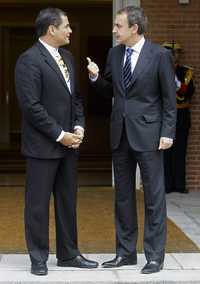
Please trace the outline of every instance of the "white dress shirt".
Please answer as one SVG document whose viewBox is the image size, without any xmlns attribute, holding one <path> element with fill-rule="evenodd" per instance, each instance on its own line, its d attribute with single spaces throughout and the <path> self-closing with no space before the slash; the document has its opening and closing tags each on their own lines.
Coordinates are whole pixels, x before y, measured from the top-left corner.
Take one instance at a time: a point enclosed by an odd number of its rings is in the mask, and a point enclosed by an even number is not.
<svg viewBox="0 0 200 284">
<path fill-rule="evenodd" d="M 60 58 L 61 57 L 60 52 L 59 54 L 58 49 L 51 46 L 40 39 L 39 38 L 40 43 L 44 45 L 44 46 L 49 52 L 53 58 L 56 62 L 58 64 L 57 62 L 59 57 Z M 66 80 L 66 78 L 64 70 L 60 65 L 58 65 L 63 76 L 63 78 L 64 78 L 69 90 L 70 90 L 71 93 L 71 89 L 70 82 L 69 80 Z"/>
<path fill-rule="evenodd" d="M 145 39 L 142 35 L 142 37 L 136 44 L 131 47 L 126 46 L 126 50 L 127 48 L 131 48 L 133 51 L 132 55 L 131 56 L 131 68 L 132 74 L 137 63 L 140 53 L 145 42 Z M 126 53 L 125 51 L 124 59 L 124 63 L 125 65 L 126 57 Z"/>
</svg>

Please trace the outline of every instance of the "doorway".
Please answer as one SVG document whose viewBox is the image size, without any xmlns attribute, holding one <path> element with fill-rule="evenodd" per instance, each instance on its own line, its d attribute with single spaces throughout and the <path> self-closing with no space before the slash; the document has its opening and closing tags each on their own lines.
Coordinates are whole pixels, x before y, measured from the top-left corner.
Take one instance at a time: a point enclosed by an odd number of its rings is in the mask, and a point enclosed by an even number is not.
<svg viewBox="0 0 200 284">
<path fill-rule="evenodd" d="M 104 172 L 109 173 L 109 179 L 111 184 L 111 158 L 109 142 L 109 122 L 111 107 L 111 101 L 105 101 L 97 96 L 90 87 L 87 71 L 87 64 L 86 57 L 91 56 L 93 60 L 99 64 L 101 71 L 103 71 L 107 53 L 112 44 L 112 3 L 102 3 L 95 4 L 65 4 L 59 5 L 61 9 L 66 10 L 73 30 L 71 42 L 69 49 L 75 57 L 81 89 L 81 93 L 83 97 L 86 120 L 86 135 L 85 140 L 81 147 L 80 160 L 80 171 L 88 174 L 92 172 L 98 175 Z M 44 8 L 42 4 L 30 4 L 31 0 L 28 5 L 24 5 L 22 10 L 16 4 L 5 6 L 0 10 L 0 14 L 8 15 L 7 22 L 1 25 L 0 35 L 2 44 L 0 52 L 0 59 L 2 72 L 0 73 L 2 85 L 1 88 L 1 98 L 0 102 L 1 116 L 0 129 L 3 134 L 0 140 L 0 172 L 16 171 L 17 172 L 24 172 L 24 162 L 20 152 L 21 122 L 21 115 L 15 93 L 14 76 L 14 70 L 17 58 L 20 54 L 34 43 L 34 19 L 41 8 Z M 13 15 L 12 19 L 9 15 Z"/>
</svg>

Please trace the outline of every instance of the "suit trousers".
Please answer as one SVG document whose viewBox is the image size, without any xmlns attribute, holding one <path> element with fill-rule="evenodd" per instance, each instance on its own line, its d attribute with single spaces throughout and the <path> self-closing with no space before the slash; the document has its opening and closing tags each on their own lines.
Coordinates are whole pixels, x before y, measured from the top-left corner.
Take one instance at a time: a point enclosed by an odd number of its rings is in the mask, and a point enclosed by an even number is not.
<svg viewBox="0 0 200 284">
<path fill-rule="evenodd" d="M 125 129 L 124 128 L 119 147 L 113 151 L 113 160 L 115 184 L 115 211 L 116 233 L 116 254 L 125 257 L 135 254 L 138 235 L 137 210 L 136 203 L 135 183 L 136 165 L 139 164 L 143 183 L 145 215 L 144 236 L 144 250 L 147 261 L 150 260 L 163 261 L 164 259 L 166 238 L 166 206 L 164 182 L 163 155 L 163 151 L 150 151 L 138 152 L 133 150 L 130 146 L 127 137 Z"/>
<path fill-rule="evenodd" d="M 80 254 L 77 245 L 77 232 L 76 209 L 77 181 L 77 161 L 78 155 L 76 150 L 68 149 L 67 148 L 65 157 L 60 159 L 45 159 L 27 158 L 25 204 L 25 232 L 28 251 L 32 262 L 39 262 L 37 261 L 47 262 L 49 251 L 49 208 L 51 193 L 53 193 L 54 197 L 56 236 L 56 254 L 57 258 L 63 260 L 72 258 Z"/>
</svg>

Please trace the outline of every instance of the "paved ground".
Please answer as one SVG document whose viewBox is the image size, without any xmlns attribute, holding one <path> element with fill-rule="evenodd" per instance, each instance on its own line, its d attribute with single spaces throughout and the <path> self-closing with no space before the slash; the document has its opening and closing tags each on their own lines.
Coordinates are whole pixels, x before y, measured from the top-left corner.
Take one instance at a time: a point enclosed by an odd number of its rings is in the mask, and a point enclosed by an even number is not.
<svg viewBox="0 0 200 284">
<path fill-rule="evenodd" d="M 186 194 L 172 193 L 167 195 L 167 209 L 168 217 L 181 228 L 190 239 L 200 247 L 200 192 L 192 192 L 188 194 Z"/>
<path fill-rule="evenodd" d="M 11 283 L 15 284 L 20 283 L 56 283 L 54 284 L 63 283 L 90 284 L 95 283 L 100 284 L 119 283 L 123 284 L 127 283 L 179 283 L 177 284 L 186 283 L 196 283 L 200 284 L 200 254 L 180 254 L 172 253 L 166 255 L 164 270 L 159 273 L 148 275 L 143 275 L 139 273 L 145 263 L 145 259 L 143 254 L 138 255 L 138 266 L 126 266 L 119 269 L 101 269 L 101 267 L 90 271 L 81 269 L 61 268 L 56 267 L 56 260 L 55 255 L 50 255 L 49 262 L 48 261 L 49 272 L 48 276 L 37 277 L 29 273 L 30 266 L 28 255 L 0 255 L 0 283 L 6 284 Z M 200 193 L 195 193 L 181 194 L 175 193 L 167 195 L 167 201 L 168 215 L 200 248 Z M 112 257 L 112 255 L 106 254 L 92 254 L 88 256 L 100 262 L 100 263 Z"/>
</svg>

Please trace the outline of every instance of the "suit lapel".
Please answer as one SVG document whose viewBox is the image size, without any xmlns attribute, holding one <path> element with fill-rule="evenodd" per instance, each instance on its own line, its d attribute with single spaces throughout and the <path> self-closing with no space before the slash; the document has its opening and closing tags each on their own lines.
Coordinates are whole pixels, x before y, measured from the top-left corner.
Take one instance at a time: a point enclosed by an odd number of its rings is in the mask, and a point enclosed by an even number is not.
<svg viewBox="0 0 200 284">
<path fill-rule="evenodd" d="M 151 58 L 151 45 L 149 41 L 147 40 L 146 40 L 143 46 L 138 59 L 137 63 L 133 72 L 133 76 L 132 79 L 130 88 L 133 84 L 134 84 L 137 78 L 144 70 L 147 66 Z"/>
<path fill-rule="evenodd" d="M 37 45 L 41 53 L 44 58 L 45 62 L 51 67 L 60 79 L 61 81 L 69 92 L 70 92 L 63 76 L 61 71 L 60 70 L 59 66 L 57 64 L 54 59 L 46 48 L 39 42 L 38 41 Z"/>
<path fill-rule="evenodd" d="M 118 57 L 117 55 L 115 59 L 116 61 L 116 70 L 118 78 L 118 83 L 119 81 L 120 86 L 123 90 L 125 89 L 124 85 L 123 74 L 124 56 L 125 52 L 125 46 L 123 45 L 121 45 L 118 53 Z"/>
<path fill-rule="evenodd" d="M 73 68 L 71 63 L 69 59 L 64 53 L 61 48 L 60 50 L 59 48 L 59 52 L 62 57 L 62 58 L 68 69 L 69 73 L 70 83 L 71 93 L 73 93 L 74 89 L 74 83 L 73 72 Z"/>
</svg>

